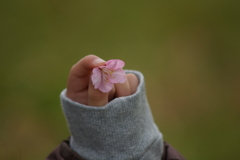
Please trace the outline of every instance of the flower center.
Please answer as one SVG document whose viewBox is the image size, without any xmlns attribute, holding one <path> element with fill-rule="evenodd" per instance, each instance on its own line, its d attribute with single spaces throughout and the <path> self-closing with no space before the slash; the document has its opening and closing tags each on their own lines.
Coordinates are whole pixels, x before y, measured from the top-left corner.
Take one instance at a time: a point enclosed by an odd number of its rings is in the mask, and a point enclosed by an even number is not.
<svg viewBox="0 0 240 160">
<path fill-rule="evenodd" d="M 112 73 L 115 71 L 104 67 L 99 69 L 101 70 L 99 71 L 101 71 L 104 82 L 104 83 L 109 82 L 109 78 L 113 78 L 112 75 Z"/>
</svg>

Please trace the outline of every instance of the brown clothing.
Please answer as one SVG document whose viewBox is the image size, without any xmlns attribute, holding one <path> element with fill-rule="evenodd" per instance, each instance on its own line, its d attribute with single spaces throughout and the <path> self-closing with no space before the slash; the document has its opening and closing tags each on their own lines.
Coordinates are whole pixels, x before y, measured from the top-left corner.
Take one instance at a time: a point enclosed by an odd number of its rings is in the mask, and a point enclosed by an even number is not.
<svg viewBox="0 0 240 160">
<path fill-rule="evenodd" d="M 69 144 L 69 140 L 65 140 L 53 151 L 52 151 L 46 159 L 47 160 L 87 160 L 83 158 L 71 149 Z M 165 142 L 164 143 L 164 152 L 161 160 L 185 160 L 172 146 Z"/>
</svg>

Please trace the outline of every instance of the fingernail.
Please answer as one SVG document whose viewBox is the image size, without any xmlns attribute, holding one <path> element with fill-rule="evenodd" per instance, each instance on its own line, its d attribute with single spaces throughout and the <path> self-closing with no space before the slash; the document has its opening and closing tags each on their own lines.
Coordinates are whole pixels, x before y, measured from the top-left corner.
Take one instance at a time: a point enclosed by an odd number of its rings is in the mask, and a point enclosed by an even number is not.
<svg viewBox="0 0 240 160">
<path fill-rule="evenodd" d="M 93 63 L 95 65 L 101 65 L 105 64 L 105 61 L 102 59 L 98 58 L 94 60 Z"/>
</svg>

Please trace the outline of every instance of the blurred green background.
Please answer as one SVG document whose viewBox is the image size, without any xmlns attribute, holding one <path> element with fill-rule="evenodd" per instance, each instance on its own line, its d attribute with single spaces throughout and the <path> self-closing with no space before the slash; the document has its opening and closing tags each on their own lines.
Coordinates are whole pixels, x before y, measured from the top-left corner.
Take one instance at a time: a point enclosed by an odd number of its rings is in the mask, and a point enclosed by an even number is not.
<svg viewBox="0 0 240 160">
<path fill-rule="evenodd" d="M 240 19 L 239 0 L 199 0 L 191 1 L 181 0 L 163 1 L 153 0 L 145 1 L 141 0 L 119 1 L 106 0 L 102 1 L 94 0 L 69 1 L 57 0 L 26 0 L 18 1 L 10 0 L 6 1 L 2 0 L 0 4 L 0 75 L 0 159 L 7 160 L 42 160 L 64 139 L 70 135 L 60 106 L 59 97 L 61 90 L 65 88 L 68 73 L 72 65 L 87 54 L 95 54 L 106 60 L 113 59 L 123 59 L 126 63 L 125 69 L 132 69 L 141 71 L 145 76 L 148 97 L 153 113 L 155 121 L 164 135 L 165 140 L 171 144 L 189 160 L 215 159 L 219 160 L 232 159 L 240 159 L 239 149 L 240 133 L 239 121 L 240 107 Z"/>
</svg>

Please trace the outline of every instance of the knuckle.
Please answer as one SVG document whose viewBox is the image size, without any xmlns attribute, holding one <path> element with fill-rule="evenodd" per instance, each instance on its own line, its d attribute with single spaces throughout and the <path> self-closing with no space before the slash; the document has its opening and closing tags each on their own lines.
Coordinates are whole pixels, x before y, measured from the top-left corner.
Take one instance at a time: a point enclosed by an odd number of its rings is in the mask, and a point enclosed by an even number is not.
<svg viewBox="0 0 240 160">
<path fill-rule="evenodd" d="M 75 71 L 76 65 L 75 63 L 70 69 L 70 73 L 73 73 Z"/>
</svg>

